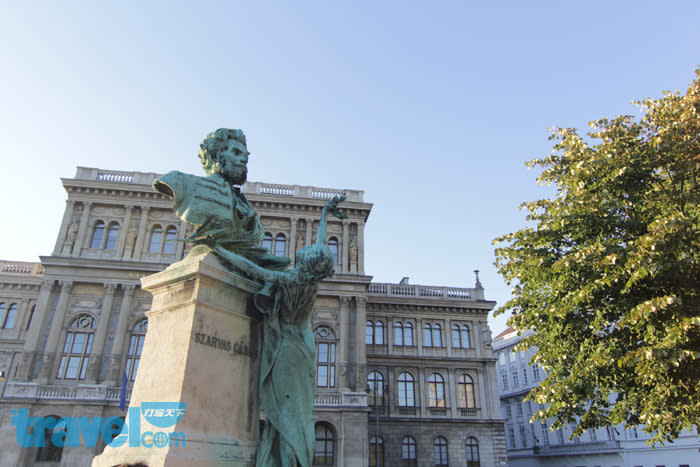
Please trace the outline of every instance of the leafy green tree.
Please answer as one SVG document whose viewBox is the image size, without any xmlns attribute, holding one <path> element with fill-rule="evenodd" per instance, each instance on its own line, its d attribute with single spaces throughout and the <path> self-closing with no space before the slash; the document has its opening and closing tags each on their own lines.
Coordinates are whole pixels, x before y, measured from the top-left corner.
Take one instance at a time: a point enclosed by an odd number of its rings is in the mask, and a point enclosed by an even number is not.
<svg viewBox="0 0 700 467">
<path fill-rule="evenodd" d="M 685 95 L 665 93 L 661 99 L 638 102 L 644 112 L 639 122 L 628 116 L 592 121 L 588 139 L 578 135 L 576 129 L 554 129 L 550 138 L 555 141 L 553 155 L 527 163 L 542 170 L 538 182 L 556 187 L 556 197 L 523 203 L 530 226 L 495 239 L 498 270 L 513 288 L 513 298 L 497 311 L 513 310 L 509 323 L 520 329 L 533 329 L 536 333 L 521 344 L 538 348 L 533 360 L 550 373 L 530 397 L 548 407 L 535 415 L 541 419 L 554 419 L 553 428 L 578 421 L 574 436 L 594 427 L 621 423 L 629 425 L 645 424 L 654 435 L 652 442 L 672 441 L 682 430 L 700 424 L 700 186 L 700 69 Z"/>
</svg>

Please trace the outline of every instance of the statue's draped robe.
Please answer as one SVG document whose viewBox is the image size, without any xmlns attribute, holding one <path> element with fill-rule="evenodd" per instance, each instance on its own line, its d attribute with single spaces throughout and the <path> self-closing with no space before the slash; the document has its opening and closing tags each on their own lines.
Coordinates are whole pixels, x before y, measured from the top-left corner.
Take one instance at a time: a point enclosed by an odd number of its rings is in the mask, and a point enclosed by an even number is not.
<svg viewBox="0 0 700 467">
<path fill-rule="evenodd" d="M 261 291 L 255 295 L 255 306 L 264 315 L 263 326 L 263 345 L 260 362 L 260 402 L 267 419 L 259 445 L 256 463 L 256 467 L 306 467 L 311 465 L 315 440 L 313 410 L 315 391 L 315 348 L 310 319 L 318 289 L 318 281 L 297 283 L 283 281 L 275 283 L 267 282 Z"/>
<path fill-rule="evenodd" d="M 198 226 L 193 235 L 186 240 L 196 243 L 204 243 L 204 239 L 215 242 L 224 249 L 238 254 L 265 268 L 275 270 L 285 269 L 290 263 L 289 258 L 271 255 L 267 249 L 260 246 L 264 234 L 263 227 L 258 216 L 238 188 L 232 188 L 221 175 L 216 173 L 203 177 L 172 171 L 155 180 L 152 186 L 158 191 L 175 199 L 174 211 L 176 215 L 188 223 Z"/>
</svg>

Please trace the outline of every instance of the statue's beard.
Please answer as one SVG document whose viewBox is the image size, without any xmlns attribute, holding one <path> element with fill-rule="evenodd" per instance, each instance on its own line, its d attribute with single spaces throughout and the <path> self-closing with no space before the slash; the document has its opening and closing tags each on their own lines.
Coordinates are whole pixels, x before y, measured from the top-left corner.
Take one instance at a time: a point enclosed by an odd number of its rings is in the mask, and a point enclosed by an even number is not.
<svg viewBox="0 0 700 467">
<path fill-rule="evenodd" d="M 215 172 L 220 173 L 227 182 L 233 185 L 241 185 L 245 183 L 247 179 L 247 166 L 235 166 L 219 162 L 215 163 Z"/>
</svg>

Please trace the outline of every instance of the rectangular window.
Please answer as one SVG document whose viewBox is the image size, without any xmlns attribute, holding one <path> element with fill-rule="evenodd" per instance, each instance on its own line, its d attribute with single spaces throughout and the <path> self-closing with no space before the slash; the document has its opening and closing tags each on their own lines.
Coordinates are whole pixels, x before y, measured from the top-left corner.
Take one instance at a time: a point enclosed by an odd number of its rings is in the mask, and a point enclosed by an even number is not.
<svg viewBox="0 0 700 467">
<path fill-rule="evenodd" d="M 502 374 L 502 388 L 505 390 L 509 389 L 508 388 L 508 383 L 507 376 L 506 374 Z"/>
<path fill-rule="evenodd" d="M 517 447 L 516 446 L 516 441 L 514 431 L 514 429 L 509 427 L 508 430 L 510 446 L 513 448 Z"/>
<path fill-rule="evenodd" d="M 523 368 L 523 384 L 527 385 L 528 383 L 528 381 L 527 368 Z"/>
<path fill-rule="evenodd" d="M 523 447 L 527 447 L 527 441 L 526 430 L 524 426 L 520 426 L 519 429 L 522 446 Z"/>
<path fill-rule="evenodd" d="M 518 386 L 518 375 L 517 371 L 513 371 L 512 374 L 512 379 L 514 388 Z"/>
<path fill-rule="evenodd" d="M 512 414 L 511 405 L 508 399 L 505 402 L 505 407 L 506 415 L 508 418 L 512 417 Z"/>
<path fill-rule="evenodd" d="M 523 416 L 523 405 L 519 400 L 515 400 L 516 405 L 517 409 L 517 415 L 519 416 Z"/>
</svg>

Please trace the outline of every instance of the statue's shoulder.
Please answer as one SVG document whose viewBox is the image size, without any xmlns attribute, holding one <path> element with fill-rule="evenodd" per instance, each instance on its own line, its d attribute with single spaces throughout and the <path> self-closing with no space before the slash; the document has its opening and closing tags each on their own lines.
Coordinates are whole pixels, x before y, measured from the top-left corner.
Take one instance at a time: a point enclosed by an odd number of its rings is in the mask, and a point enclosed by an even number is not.
<svg viewBox="0 0 700 467">
<path fill-rule="evenodd" d="M 196 184 L 197 176 L 174 170 L 167 173 L 156 179 L 153 183 L 153 188 L 157 191 L 171 197 L 176 197 L 176 194 L 183 193 L 187 191 Z"/>
</svg>

